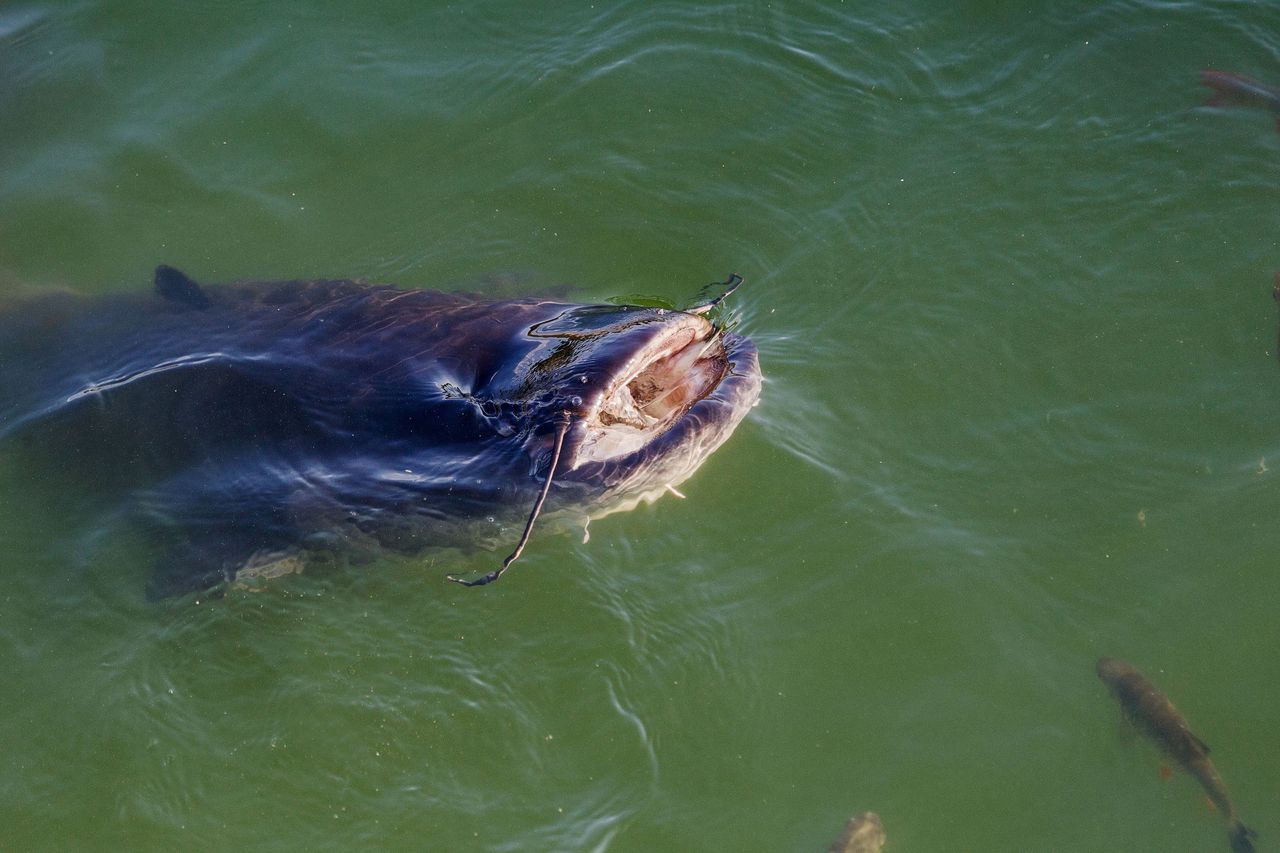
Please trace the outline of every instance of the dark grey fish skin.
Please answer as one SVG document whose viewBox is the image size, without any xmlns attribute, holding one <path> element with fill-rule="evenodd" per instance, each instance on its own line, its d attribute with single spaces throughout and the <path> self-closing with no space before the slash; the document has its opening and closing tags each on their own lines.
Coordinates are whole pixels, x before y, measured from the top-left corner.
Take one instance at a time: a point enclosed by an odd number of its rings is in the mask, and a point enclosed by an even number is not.
<svg viewBox="0 0 1280 853">
<path fill-rule="evenodd" d="M 841 834 L 829 848 L 828 853 L 880 853 L 886 840 L 886 836 L 881 819 L 875 812 L 867 811 L 850 818 Z"/>
<path fill-rule="evenodd" d="M 161 266 L 151 292 L 89 297 L 63 293 L 0 301 L 0 441 L 74 470 L 116 517 L 125 517 L 153 535 L 163 551 L 149 593 L 161 597 L 205 589 L 233 579 L 241 566 L 278 561 L 306 549 L 376 548 L 411 554 L 427 547 L 510 546 L 548 478 L 559 426 L 569 419 L 542 518 L 576 523 L 652 499 L 687 477 L 730 435 L 758 398 L 761 380 L 755 347 L 747 339 L 719 330 L 703 316 L 664 309 L 574 304 L 534 298 L 503 299 L 334 280 L 198 284 L 176 269 Z"/>
<path fill-rule="evenodd" d="M 1274 114 L 1280 114 L 1280 89 L 1243 75 L 1212 69 L 1206 69 L 1200 74 L 1201 83 L 1216 92 L 1209 104 L 1215 106 L 1226 106 L 1236 104 L 1252 106 L 1268 110 Z"/>
<path fill-rule="evenodd" d="M 1226 787 L 1209 756 L 1209 747 L 1192 732 L 1185 718 L 1166 695 L 1143 674 L 1129 663 L 1115 658 L 1103 657 L 1097 661 L 1097 674 L 1120 704 L 1126 717 L 1143 731 L 1198 781 L 1227 822 L 1231 849 L 1237 853 L 1247 853 L 1254 849 L 1252 840 L 1257 835 L 1243 824 L 1236 811 Z"/>
</svg>

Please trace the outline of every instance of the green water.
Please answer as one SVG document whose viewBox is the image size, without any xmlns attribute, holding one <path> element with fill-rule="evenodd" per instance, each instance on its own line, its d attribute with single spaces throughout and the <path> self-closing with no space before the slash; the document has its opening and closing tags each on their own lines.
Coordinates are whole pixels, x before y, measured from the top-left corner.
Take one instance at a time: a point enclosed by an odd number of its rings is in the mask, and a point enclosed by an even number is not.
<svg viewBox="0 0 1280 853">
<path fill-rule="evenodd" d="M 1116 708 L 1092 672 L 1100 654 L 1130 659 L 1169 692 L 1205 740 L 1262 850 L 1280 846 L 1279 577 L 1280 375 L 1271 287 L 1280 262 L 1280 135 L 1261 109 L 1205 109 L 1197 72 L 1215 66 L 1280 83 L 1280 6 L 1242 3 L 859 3 L 383 4 L 373 13 L 342 3 L 85 3 L 0 5 L 0 289 L 140 290 L 161 261 L 207 281 L 323 275 L 520 294 L 567 282 L 583 300 L 642 293 L 678 302 L 732 270 L 747 277 L 733 308 L 760 349 L 766 384 L 760 407 L 675 499 L 593 524 L 591 540 L 542 535 L 499 586 L 472 591 L 444 583 L 446 571 L 491 569 L 490 553 L 283 579 L 263 592 L 173 605 L 146 603 L 143 543 L 106 535 L 67 485 L 34 483 L 12 454 L 0 459 L 0 849 L 414 849 L 474 851 L 823 851 L 853 811 L 879 811 L 893 851 L 1227 850 L 1223 825 L 1185 774 L 1161 782 L 1156 750 L 1123 737 Z"/>
</svg>

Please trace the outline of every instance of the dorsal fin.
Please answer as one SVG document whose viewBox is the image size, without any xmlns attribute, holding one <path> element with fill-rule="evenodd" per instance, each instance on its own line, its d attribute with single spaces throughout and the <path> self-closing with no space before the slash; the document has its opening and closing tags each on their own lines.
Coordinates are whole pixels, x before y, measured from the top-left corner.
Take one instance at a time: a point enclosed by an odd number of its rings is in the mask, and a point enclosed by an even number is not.
<svg viewBox="0 0 1280 853">
<path fill-rule="evenodd" d="M 162 299 L 200 309 L 208 308 L 209 300 L 196 282 L 176 268 L 162 264 L 156 268 L 154 276 L 155 291 Z"/>
</svg>

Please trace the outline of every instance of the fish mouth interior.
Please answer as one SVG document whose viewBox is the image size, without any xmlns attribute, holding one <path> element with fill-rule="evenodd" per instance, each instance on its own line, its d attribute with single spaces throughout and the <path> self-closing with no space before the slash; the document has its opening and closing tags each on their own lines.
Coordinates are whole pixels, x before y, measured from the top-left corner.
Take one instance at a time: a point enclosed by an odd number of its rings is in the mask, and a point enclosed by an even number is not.
<svg viewBox="0 0 1280 853">
<path fill-rule="evenodd" d="M 671 427 L 696 403 L 714 390 L 729 367 L 722 337 L 712 325 L 701 317 L 686 315 L 683 320 L 635 354 L 615 376 L 598 403 L 585 417 L 586 433 L 577 458 L 578 464 L 608 460 L 635 452 Z"/>
</svg>

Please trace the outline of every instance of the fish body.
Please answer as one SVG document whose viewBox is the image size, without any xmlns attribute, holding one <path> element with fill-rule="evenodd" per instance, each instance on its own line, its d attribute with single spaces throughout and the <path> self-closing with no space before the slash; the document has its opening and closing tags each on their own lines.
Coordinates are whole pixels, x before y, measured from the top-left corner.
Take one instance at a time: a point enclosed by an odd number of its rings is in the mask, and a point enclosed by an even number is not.
<svg viewBox="0 0 1280 853">
<path fill-rule="evenodd" d="M 1209 102 L 1209 106 L 1221 106 L 1240 105 L 1266 109 L 1280 117 L 1280 89 L 1273 87 L 1251 78 L 1229 72 L 1209 69 L 1200 72 L 1201 83 L 1215 92 Z"/>
<path fill-rule="evenodd" d="M 1114 658 L 1102 657 L 1097 664 L 1097 674 L 1120 704 L 1125 716 L 1158 744 L 1160 748 L 1197 780 L 1227 822 L 1232 849 L 1236 853 L 1252 852 L 1255 833 L 1244 825 L 1237 813 L 1224 783 L 1209 756 L 1209 747 L 1192 732 L 1185 718 L 1168 697 L 1143 674 L 1129 663 Z"/>
<path fill-rule="evenodd" d="M 731 434 L 759 396 L 761 377 L 754 345 L 693 311 L 568 303 L 535 298 L 504 299 L 335 280 L 198 284 L 172 267 L 159 267 L 151 292 L 97 296 L 49 294 L 0 302 L 0 443 L 30 447 L 80 474 L 86 485 L 151 533 L 163 551 L 150 587 L 153 597 L 181 594 L 233 580 L 241 565 L 277 563 L 309 548 L 372 547 L 413 554 L 427 547 L 491 547 L 510 539 L 539 493 L 546 491 L 545 518 L 579 521 L 650 501 L 687 477 Z"/>
<path fill-rule="evenodd" d="M 886 840 L 886 836 L 881 819 L 875 812 L 868 811 L 857 815 L 849 819 L 842 833 L 830 847 L 828 853 L 880 853 Z"/>
</svg>

